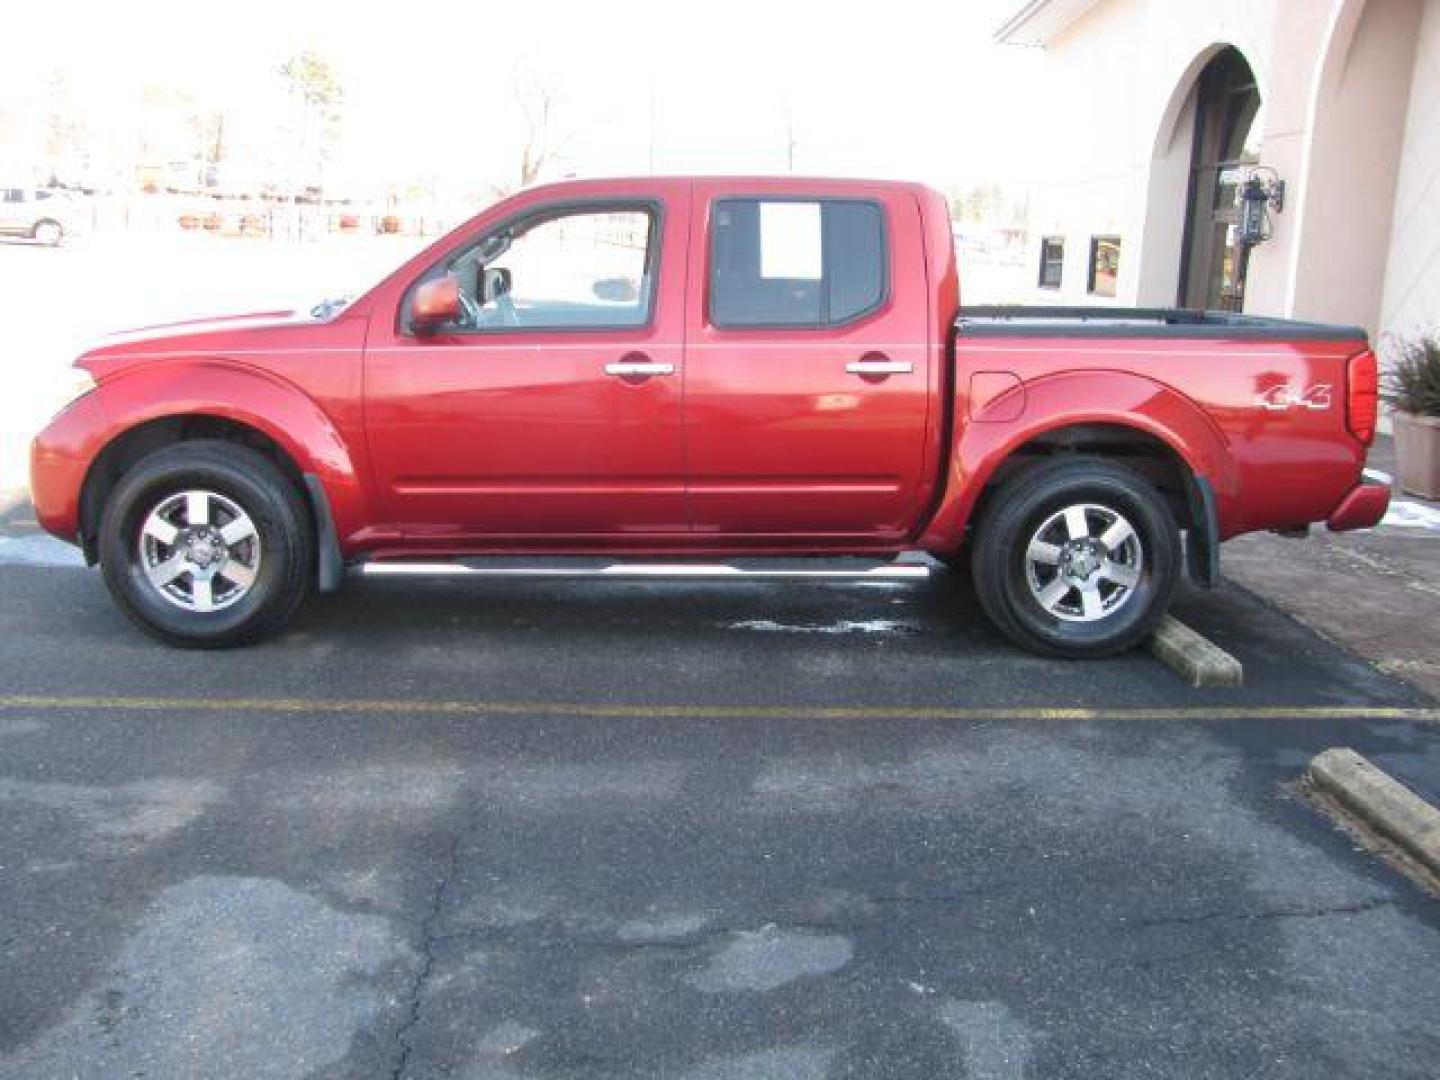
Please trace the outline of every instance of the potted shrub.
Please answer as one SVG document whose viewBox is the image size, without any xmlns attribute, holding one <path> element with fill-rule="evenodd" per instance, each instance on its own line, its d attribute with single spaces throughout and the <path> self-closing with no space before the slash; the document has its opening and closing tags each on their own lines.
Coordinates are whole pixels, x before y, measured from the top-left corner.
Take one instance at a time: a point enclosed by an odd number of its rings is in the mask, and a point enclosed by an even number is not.
<svg viewBox="0 0 1440 1080">
<path fill-rule="evenodd" d="M 1429 499 L 1440 498 L 1440 331 L 1419 340 L 1403 344 L 1396 365 L 1386 376 L 1383 397 L 1392 408 L 1400 484 L 1407 492 Z"/>
</svg>

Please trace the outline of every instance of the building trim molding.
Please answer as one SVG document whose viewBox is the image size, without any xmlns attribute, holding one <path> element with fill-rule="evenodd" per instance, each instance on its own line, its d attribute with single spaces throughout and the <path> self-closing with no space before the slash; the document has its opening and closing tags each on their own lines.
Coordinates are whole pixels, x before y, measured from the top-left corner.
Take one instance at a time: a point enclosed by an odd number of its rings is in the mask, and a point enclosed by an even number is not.
<svg viewBox="0 0 1440 1080">
<path fill-rule="evenodd" d="M 1097 4 L 1100 0 L 1028 0 L 995 32 L 995 39 L 1001 43 L 1021 46 L 1044 47 Z"/>
</svg>

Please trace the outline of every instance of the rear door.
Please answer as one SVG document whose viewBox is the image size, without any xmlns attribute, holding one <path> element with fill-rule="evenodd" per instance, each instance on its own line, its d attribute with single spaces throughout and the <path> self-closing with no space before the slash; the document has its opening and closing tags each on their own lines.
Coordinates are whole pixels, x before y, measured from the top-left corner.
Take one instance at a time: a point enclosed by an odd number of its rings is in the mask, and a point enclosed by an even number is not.
<svg viewBox="0 0 1440 1080">
<path fill-rule="evenodd" d="M 927 303 L 920 208 L 908 190 L 890 186 L 818 182 L 802 190 L 786 181 L 703 181 L 694 186 L 687 307 L 685 440 L 692 530 L 720 537 L 892 542 L 904 536 L 921 513 L 929 488 L 922 483 L 931 398 Z"/>
</svg>

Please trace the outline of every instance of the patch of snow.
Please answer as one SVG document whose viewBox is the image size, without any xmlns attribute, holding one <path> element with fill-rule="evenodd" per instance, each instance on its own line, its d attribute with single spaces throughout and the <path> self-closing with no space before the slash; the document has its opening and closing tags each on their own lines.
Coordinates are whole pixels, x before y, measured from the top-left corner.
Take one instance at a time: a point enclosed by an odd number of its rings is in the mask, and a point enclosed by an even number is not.
<svg viewBox="0 0 1440 1080">
<path fill-rule="evenodd" d="M 85 564 L 79 549 L 60 540 L 46 535 L 32 535 L 20 537 L 0 537 L 0 565 L 17 565 L 47 567 L 84 568 Z"/>
<path fill-rule="evenodd" d="M 1406 528 L 1415 528 L 1440 533 L 1440 510 L 1417 502 L 1406 500 L 1392 500 L 1385 516 L 1379 525 Z"/>
</svg>

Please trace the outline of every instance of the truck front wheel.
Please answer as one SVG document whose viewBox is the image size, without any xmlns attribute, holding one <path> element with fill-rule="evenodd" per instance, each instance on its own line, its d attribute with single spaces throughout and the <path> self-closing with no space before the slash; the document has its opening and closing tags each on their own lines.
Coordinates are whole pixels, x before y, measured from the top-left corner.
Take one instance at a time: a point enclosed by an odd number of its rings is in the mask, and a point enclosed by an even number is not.
<svg viewBox="0 0 1440 1080">
<path fill-rule="evenodd" d="M 1024 471 L 999 490 L 986 509 L 976 537 L 972 573 L 980 605 L 995 625 L 1017 644 L 1043 655 L 1074 658 L 1104 657 L 1126 651 L 1148 637 L 1167 608 L 1180 566 L 1179 529 L 1166 501 L 1143 474 L 1099 457 L 1053 461 Z"/>
<path fill-rule="evenodd" d="M 272 461 L 249 447 L 221 441 L 199 440 L 175 444 L 146 456 L 121 478 L 104 507 L 98 543 L 105 582 L 123 611 L 144 630 L 170 644 L 189 647 L 220 647 L 253 641 L 279 629 L 291 617 L 308 591 L 314 543 L 309 517 L 298 490 Z"/>
</svg>

